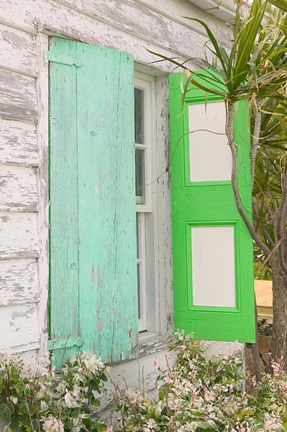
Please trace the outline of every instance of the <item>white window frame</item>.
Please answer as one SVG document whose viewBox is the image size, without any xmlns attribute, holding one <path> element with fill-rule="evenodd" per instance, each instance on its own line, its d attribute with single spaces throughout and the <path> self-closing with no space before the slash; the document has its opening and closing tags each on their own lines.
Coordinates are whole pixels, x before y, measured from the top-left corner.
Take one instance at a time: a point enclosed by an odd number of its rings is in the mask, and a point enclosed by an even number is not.
<svg viewBox="0 0 287 432">
<path fill-rule="evenodd" d="M 139 279 L 138 283 L 140 288 L 139 293 L 140 298 L 139 301 L 140 312 L 139 325 L 139 332 L 144 333 L 150 332 L 157 333 L 156 319 L 157 307 L 157 295 L 155 287 L 154 260 L 155 256 L 154 251 L 154 245 L 153 236 L 149 234 L 154 231 L 154 220 L 153 216 L 154 208 L 154 190 L 153 183 L 154 179 L 153 154 L 155 154 L 156 127 L 155 114 L 155 77 L 135 71 L 134 87 L 144 91 L 144 144 L 135 143 L 135 148 L 140 149 L 145 151 L 145 171 L 144 204 L 137 203 L 136 208 L 138 224 L 138 231 L 137 235 L 139 242 L 137 264 L 139 267 Z"/>
</svg>

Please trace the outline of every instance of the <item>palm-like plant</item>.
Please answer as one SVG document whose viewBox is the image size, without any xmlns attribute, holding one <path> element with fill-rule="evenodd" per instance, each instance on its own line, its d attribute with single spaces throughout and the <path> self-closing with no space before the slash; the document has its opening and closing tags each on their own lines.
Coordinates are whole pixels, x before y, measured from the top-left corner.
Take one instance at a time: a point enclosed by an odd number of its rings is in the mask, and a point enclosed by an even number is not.
<svg viewBox="0 0 287 432">
<path fill-rule="evenodd" d="M 247 8 L 237 0 L 238 7 L 234 27 L 234 38 L 230 52 L 220 45 L 206 24 L 198 19 L 188 18 L 201 24 L 206 30 L 210 44 L 209 49 L 214 57 L 212 62 L 205 59 L 188 59 L 207 69 L 208 75 L 187 68 L 187 63 L 161 57 L 184 69 L 183 100 L 191 88 L 191 84 L 207 93 L 222 96 L 226 103 L 226 132 L 232 156 L 232 186 L 237 208 L 267 265 L 271 266 L 273 281 L 273 331 L 272 356 L 275 361 L 283 360 L 285 369 L 287 369 L 287 240 L 286 230 L 287 212 L 287 172 L 286 167 L 287 131 L 287 103 L 286 99 L 287 79 L 287 9 L 286 0 L 254 0 L 251 7 Z M 253 189 L 253 221 L 246 212 L 242 204 L 237 182 L 237 156 L 236 145 L 233 140 L 233 105 L 241 99 L 249 102 L 251 117 L 251 133 L 250 166 Z"/>
</svg>

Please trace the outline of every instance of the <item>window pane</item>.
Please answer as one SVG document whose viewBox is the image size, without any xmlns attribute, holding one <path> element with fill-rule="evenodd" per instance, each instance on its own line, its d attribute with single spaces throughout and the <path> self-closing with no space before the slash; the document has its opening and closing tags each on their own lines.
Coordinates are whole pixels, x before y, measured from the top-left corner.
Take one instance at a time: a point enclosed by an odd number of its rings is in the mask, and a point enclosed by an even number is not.
<svg viewBox="0 0 287 432">
<path fill-rule="evenodd" d="M 235 268 L 234 245 L 234 228 L 230 226 L 224 227 L 193 227 L 191 231 L 192 245 L 192 277 L 193 299 L 193 305 L 201 306 L 235 307 L 236 303 L 235 296 Z"/>
<path fill-rule="evenodd" d="M 137 212 L 136 217 L 136 229 L 137 241 L 136 239 L 137 243 L 137 259 L 140 259 L 139 250 L 139 242 L 140 238 L 139 233 L 139 216 Z"/>
<path fill-rule="evenodd" d="M 189 105 L 189 131 L 201 130 L 189 135 L 190 169 L 190 180 L 197 182 L 231 180 L 231 153 L 227 143 L 227 138 L 225 134 L 225 127 L 226 115 L 224 102 L 209 102 L 206 107 L 205 104 L 193 104 Z"/>
<path fill-rule="evenodd" d="M 140 320 L 141 316 L 141 285 L 140 268 L 140 263 L 138 263 L 137 266 L 137 278 L 138 298 L 138 317 Z"/>
<path fill-rule="evenodd" d="M 144 144 L 144 90 L 139 89 L 135 88 L 134 92 L 135 104 L 135 142 L 138 144 Z"/>
<path fill-rule="evenodd" d="M 136 149 L 136 160 L 135 164 L 136 168 L 136 196 L 137 198 L 136 203 L 139 204 L 144 204 L 144 199 L 145 173 L 145 151 L 146 150 Z"/>
</svg>

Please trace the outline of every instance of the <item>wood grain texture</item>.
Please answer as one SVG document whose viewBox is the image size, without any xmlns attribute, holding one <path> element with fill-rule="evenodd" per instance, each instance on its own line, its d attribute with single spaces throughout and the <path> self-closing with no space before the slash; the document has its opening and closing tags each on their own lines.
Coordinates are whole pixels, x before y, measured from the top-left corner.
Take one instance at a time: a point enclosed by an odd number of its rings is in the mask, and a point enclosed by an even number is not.
<svg viewBox="0 0 287 432">
<path fill-rule="evenodd" d="M 30 122 L 36 122 L 37 118 L 36 86 L 35 79 L 4 70 L 0 70 L 0 116 L 6 119 L 22 120 L 26 120 Z"/>
<path fill-rule="evenodd" d="M 93 0 L 57 0 L 59 3 L 64 4 L 97 20 L 100 20 L 116 28 L 122 29 L 131 35 L 135 36 L 145 42 L 152 43 L 155 41 L 158 46 L 190 57 L 191 55 L 195 56 L 195 49 L 200 45 L 196 41 L 203 44 L 206 39 L 199 33 L 194 31 L 192 26 L 187 27 L 188 21 L 186 20 L 184 25 L 171 17 L 165 16 L 159 12 L 135 1 L 131 0 L 120 1 L 108 0 L 99 0 L 96 2 Z M 193 8 L 190 6 L 188 10 L 192 13 Z M 200 27 L 197 23 L 194 27 Z"/>
<path fill-rule="evenodd" d="M 173 285 L 172 262 L 172 243 L 171 220 L 170 174 L 170 170 L 169 163 L 170 159 L 169 126 L 169 102 L 168 77 L 158 77 L 156 80 L 156 105 L 157 109 L 156 128 L 156 136 L 154 166 L 155 178 L 160 176 L 158 180 L 154 185 L 155 191 L 154 195 L 155 197 L 154 207 L 155 211 L 155 255 L 156 261 L 155 263 L 156 285 L 159 291 L 159 304 L 160 312 L 159 327 L 161 335 L 169 335 L 173 334 Z"/>
<path fill-rule="evenodd" d="M 50 70 L 50 200 L 51 204 L 50 211 L 50 257 L 51 261 L 50 268 L 50 335 L 52 340 L 67 340 L 74 337 L 79 336 L 79 282 L 78 275 L 79 271 L 78 254 L 79 243 L 78 230 L 78 153 L 76 100 L 77 84 L 76 67 L 68 66 L 57 63 L 50 63 Z M 55 360 L 57 365 L 72 354 L 74 349 L 66 349 L 54 352 Z M 64 52 L 66 56 L 75 58 L 77 54 L 75 44 L 66 40 Z M 58 51 L 61 52 L 61 45 Z"/>
<path fill-rule="evenodd" d="M 38 257 L 39 253 L 38 239 L 37 216 L 35 213 L 23 213 L 1 212 L 0 215 L 0 236 L 1 240 L 0 245 L 0 258 Z"/>
<path fill-rule="evenodd" d="M 36 304 L 28 304 L 26 305 L 22 305 L 2 307 L 0 309 L 1 326 L 0 327 L 0 351 L 5 351 L 9 349 L 15 352 L 20 349 L 20 347 L 26 346 L 27 350 L 35 348 L 35 346 L 39 345 L 39 334 L 37 312 L 37 308 Z"/>
<path fill-rule="evenodd" d="M 174 54 L 184 58 L 199 55 L 204 55 L 205 50 L 204 45 L 206 37 L 169 18 L 159 16 L 158 12 L 148 11 L 143 17 L 150 30 L 137 36 L 137 26 L 141 26 L 139 16 L 135 17 L 132 31 L 124 30 L 125 20 L 119 18 L 117 13 L 118 3 L 114 7 L 114 19 L 113 23 L 91 17 L 88 12 L 84 13 L 52 0 L 40 0 L 36 2 L 32 0 L 26 0 L 24 7 L 19 7 L 19 0 L 5 1 L 0 13 L 0 20 L 12 26 L 17 26 L 29 32 L 34 32 L 40 29 L 55 35 L 63 36 L 89 43 L 112 48 L 129 52 L 133 55 L 135 60 L 146 64 L 158 59 L 147 51 L 147 49 L 160 53 L 171 58 Z M 158 69 L 165 71 L 172 71 L 175 67 L 167 62 L 153 65 Z M 137 5 L 125 10 L 132 16 Z M 122 9 L 122 17 L 124 13 L 125 1 L 118 4 Z M 152 38 L 148 35 L 152 31 Z M 152 30 L 154 25 L 157 29 Z"/>
<path fill-rule="evenodd" d="M 39 116 L 37 124 L 37 137 L 39 156 L 39 166 L 37 170 L 37 181 L 39 197 L 39 208 L 37 217 L 40 255 L 37 261 L 39 281 L 40 300 L 38 306 L 38 314 L 41 343 L 38 355 L 39 359 L 47 355 L 48 325 L 49 283 L 49 187 L 48 178 L 49 162 L 48 158 L 49 138 L 49 109 L 48 105 L 49 101 L 48 85 L 49 79 L 48 61 L 46 59 L 49 43 L 48 35 L 39 32 L 36 39 L 39 62 L 39 76 L 36 81 L 37 85 L 37 92 L 39 111 Z"/>
<path fill-rule="evenodd" d="M 106 361 L 114 361 L 129 357 L 133 351 L 137 336 L 136 250 L 134 181 L 135 169 L 133 135 L 133 64 L 131 55 L 84 44 L 54 38 L 53 52 L 81 60 L 82 67 L 51 64 L 51 151 L 50 157 L 51 195 L 51 309 L 52 337 L 57 339 L 72 336 L 77 330 L 77 305 L 79 300 L 80 318 L 80 335 L 84 340 L 83 350 L 96 352 Z M 74 314 L 63 322 L 63 314 Z"/>
<path fill-rule="evenodd" d="M 36 174 L 34 168 L 12 166 L 4 165 L 0 165 L 0 211 L 17 211 L 36 212 L 38 207 L 38 198 L 36 180 Z"/>
<path fill-rule="evenodd" d="M 0 163 L 4 163 L 38 167 L 38 151 L 35 125 L 21 122 L 19 121 L 15 121 L 0 119 Z"/>
<path fill-rule="evenodd" d="M 85 340 L 83 348 L 88 351 L 94 351 L 106 361 L 116 361 L 132 357 L 134 353 L 138 329 L 137 301 L 136 256 L 136 230 L 135 226 L 136 214 L 134 191 L 135 179 L 135 162 L 133 108 L 134 104 L 133 61 L 131 55 L 98 47 L 79 44 L 77 50 L 78 57 L 83 60 L 83 67 L 77 69 L 78 97 L 77 102 L 78 110 L 79 164 L 79 237 L 81 246 L 79 252 L 79 275 L 80 287 L 85 293 L 85 300 L 80 302 L 82 334 Z"/>
<path fill-rule="evenodd" d="M 19 259 L 21 260 L 8 260 L 0 261 L 0 306 L 5 306 L 29 303 L 37 302 L 39 299 L 38 274 L 37 269 L 37 264 L 35 260 Z"/>
<path fill-rule="evenodd" d="M 135 2 L 144 5 L 145 7 L 156 11 L 164 16 L 166 16 L 175 21 L 178 21 L 188 27 L 190 27 L 194 30 L 205 35 L 204 29 L 198 23 L 186 20 L 184 17 L 191 17 L 199 19 L 205 22 L 209 27 L 219 42 L 226 46 L 229 45 L 232 34 L 232 29 L 223 24 L 222 20 L 218 19 L 199 8 L 192 5 L 189 0 L 164 0 L 164 8 L 163 5 L 163 0 L 135 0 Z"/>
<path fill-rule="evenodd" d="M 22 31 L 0 24 L 0 68 L 7 69 L 34 77 L 38 76 L 38 61 L 37 57 L 35 37 Z"/>
</svg>

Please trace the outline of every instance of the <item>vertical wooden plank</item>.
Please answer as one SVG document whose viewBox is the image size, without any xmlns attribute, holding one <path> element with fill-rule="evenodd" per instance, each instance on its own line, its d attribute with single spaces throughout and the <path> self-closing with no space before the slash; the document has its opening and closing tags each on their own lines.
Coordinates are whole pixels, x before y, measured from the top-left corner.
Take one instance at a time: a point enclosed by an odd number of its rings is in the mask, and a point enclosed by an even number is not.
<svg viewBox="0 0 287 432">
<path fill-rule="evenodd" d="M 64 348 L 54 350 L 55 363 L 59 364 L 70 355 L 73 349 L 68 348 L 69 340 L 79 335 L 78 296 L 78 202 L 77 197 L 78 193 L 77 174 L 78 155 L 76 98 L 77 84 L 76 67 L 58 63 L 50 62 L 50 201 L 51 205 L 50 210 L 50 334 L 52 340 L 62 341 Z M 73 42 L 54 38 L 52 48 L 54 53 L 73 57 L 76 56 L 76 46 Z"/>
<path fill-rule="evenodd" d="M 134 178 L 135 174 L 133 124 L 133 61 L 129 54 L 83 44 L 77 44 L 77 57 L 81 59 L 82 67 L 78 68 L 78 129 L 79 151 L 79 236 L 80 243 L 79 258 L 80 305 L 81 329 L 84 340 L 83 348 L 87 351 L 93 351 L 107 361 L 116 361 L 131 356 L 137 339 L 138 326 L 137 321 L 136 254 Z"/>
</svg>

